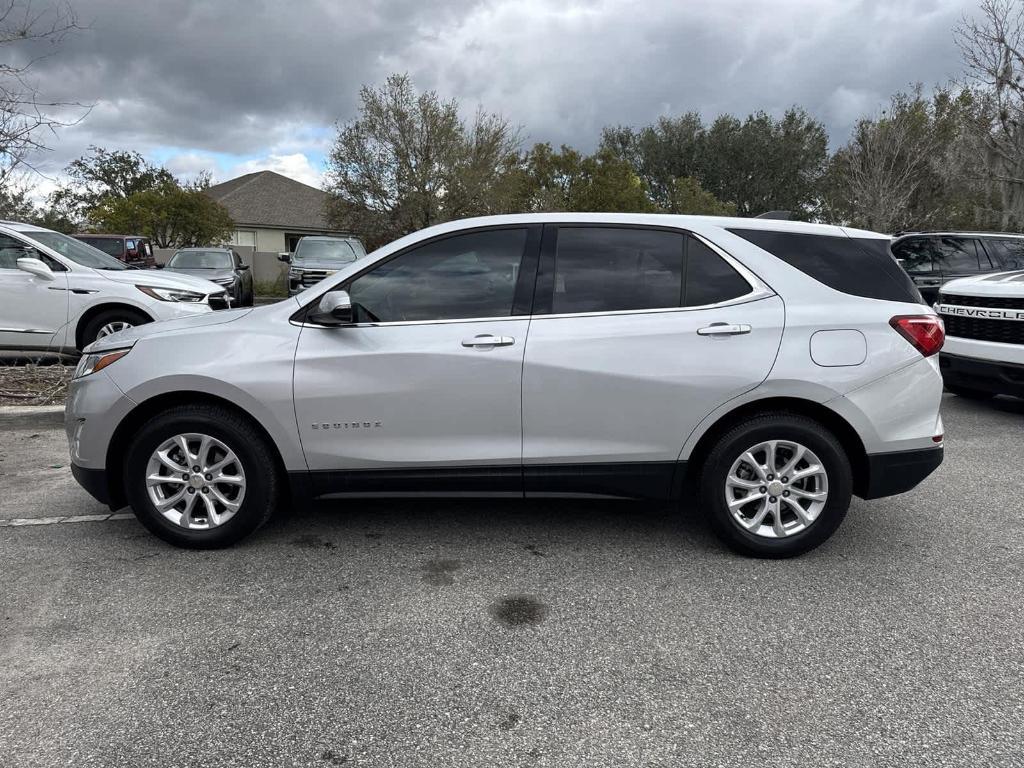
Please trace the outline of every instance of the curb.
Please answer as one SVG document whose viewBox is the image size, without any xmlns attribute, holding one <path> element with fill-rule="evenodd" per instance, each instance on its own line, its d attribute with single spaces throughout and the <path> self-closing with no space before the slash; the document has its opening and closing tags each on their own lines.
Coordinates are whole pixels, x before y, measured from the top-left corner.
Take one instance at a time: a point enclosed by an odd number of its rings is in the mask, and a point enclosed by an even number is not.
<svg viewBox="0 0 1024 768">
<path fill-rule="evenodd" d="M 0 427 L 15 428 L 62 427 L 64 423 L 64 405 L 49 405 L 47 406 L 0 406 Z"/>
</svg>

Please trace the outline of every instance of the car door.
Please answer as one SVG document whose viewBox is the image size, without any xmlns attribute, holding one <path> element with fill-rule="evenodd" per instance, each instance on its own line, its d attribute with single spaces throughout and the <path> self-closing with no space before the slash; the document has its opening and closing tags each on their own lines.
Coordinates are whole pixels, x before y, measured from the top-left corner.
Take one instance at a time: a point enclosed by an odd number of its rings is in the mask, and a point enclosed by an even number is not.
<svg viewBox="0 0 1024 768">
<path fill-rule="evenodd" d="M 546 227 L 537 284 L 537 296 L 523 370 L 524 479 L 527 495 L 561 493 L 662 497 L 668 495 L 683 443 L 698 423 L 719 405 L 759 385 L 770 372 L 780 341 L 784 323 L 783 302 L 743 267 L 702 238 L 677 230 L 632 227 L 563 225 Z"/>
<path fill-rule="evenodd" d="M 943 279 L 941 268 L 938 263 L 938 239 L 931 237 L 910 237 L 897 240 L 892 247 L 892 251 L 902 267 L 909 275 L 927 303 L 931 304 L 935 302 Z"/>
<path fill-rule="evenodd" d="M 341 286 L 350 293 L 354 316 L 352 326 L 329 328 L 304 323 L 297 348 L 294 379 L 295 411 L 306 459 L 318 493 L 401 491 L 407 488 L 522 494 L 521 463 L 522 440 L 521 377 L 541 227 L 491 228 L 465 231 L 418 244 L 367 268 Z"/>
<path fill-rule="evenodd" d="M 19 269 L 16 264 L 19 257 L 43 258 L 41 254 L 29 245 L 10 235 L 0 234 L 0 348 L 22 350 L 50 350 L 56 334 L 66 325 L 68 318 L 69 296 L 66 271 L 54 271 L 54 280 L 46 280 Z M 51 259 L 44 257 L 51 269 L 64 270 L 63 266 Z"/>
</svg>

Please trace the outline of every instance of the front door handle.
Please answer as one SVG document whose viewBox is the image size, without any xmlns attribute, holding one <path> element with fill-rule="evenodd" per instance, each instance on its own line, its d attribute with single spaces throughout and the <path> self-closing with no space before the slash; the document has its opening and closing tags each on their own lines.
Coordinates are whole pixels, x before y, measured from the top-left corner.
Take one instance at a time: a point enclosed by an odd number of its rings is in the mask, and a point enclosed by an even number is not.
<svg viewBox="0 0 1024 768">
<path fill-rule="evenodd" d="M 463 347 L 472 348 L 490 348 L 500 346 L 509 346 L 515 344 L 515 338 L 508 336 L 496 336 L 489 334 L 481 334 L 474 337 L 463 339 L 461 343 Z"/>
<path fill-rule="evenodd" d="M 711 325 L 698 329 L 697 334 L 704 336 L 726 336 L 748 334 L 752 329 L 750 325 L 744 324 L 712 323 Z"/>
</svg>

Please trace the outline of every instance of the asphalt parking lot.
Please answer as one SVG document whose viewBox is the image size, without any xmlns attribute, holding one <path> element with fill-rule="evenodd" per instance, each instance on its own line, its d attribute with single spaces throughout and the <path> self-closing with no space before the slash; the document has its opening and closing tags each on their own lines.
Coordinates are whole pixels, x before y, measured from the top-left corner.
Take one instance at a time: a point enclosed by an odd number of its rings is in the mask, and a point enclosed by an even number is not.
<svg viewBox="0 0 1024 768">
<path fill-rule="evenodd" d="M 946 463 L 923 486 L 904 496 L 869 503 L 856 501 L 837 536 L 801 559 L 778 562 L 748 560 L 723 551 L 691 514 L 630 502 L 354 501 L 295 511 L 229 551 L 188 553 L 160 543 L 132 519 L 0 527 L 0 764 L 12 766 L 894 766 L 1024 765 L 1020 743 L 1024 718 L 1024 402 L 1003 399 L 979 404 L 947 396 L 942 407 L 947 429 Z M 0 520 L 108 514 L 72 483 L 60 427 L 0 420 Z"/>
</svg>

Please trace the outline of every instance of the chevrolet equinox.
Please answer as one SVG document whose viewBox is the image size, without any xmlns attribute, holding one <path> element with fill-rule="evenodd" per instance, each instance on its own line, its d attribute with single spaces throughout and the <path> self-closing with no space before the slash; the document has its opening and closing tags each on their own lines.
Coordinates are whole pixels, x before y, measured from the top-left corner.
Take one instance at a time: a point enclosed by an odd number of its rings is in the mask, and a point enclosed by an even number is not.
<svg viewBox="0 0 1024 768">
<path fill-rule="evenodd" d="M 202 548 L 226 546 L 257 530 L 277 509 L 309 500 L 362 495 L 430 495 L 619 497 L 677 501 L 692 494 L 718 537 L 739 552 L 762 557 L 791 557 L 823 543 L 841 524 L 853 495 L 867 499 L 907 492 L 934 470 L 943 458 L 938 353 L 944 327 L 891 255 L 888 237 L 866 231 L 773 220 L 630 214 L 532 214 L 490 217 L 446 223 L 406 236 L 349 265 L 308 290 L 274 305 L 224 311 L 141 326 L 103 338 L 86 349 L 71 386 L 65 418 L 74 474 L 83 487 L 114 510 L 128 504 L 149 531 L 178 546 Z"/>
</svg>

